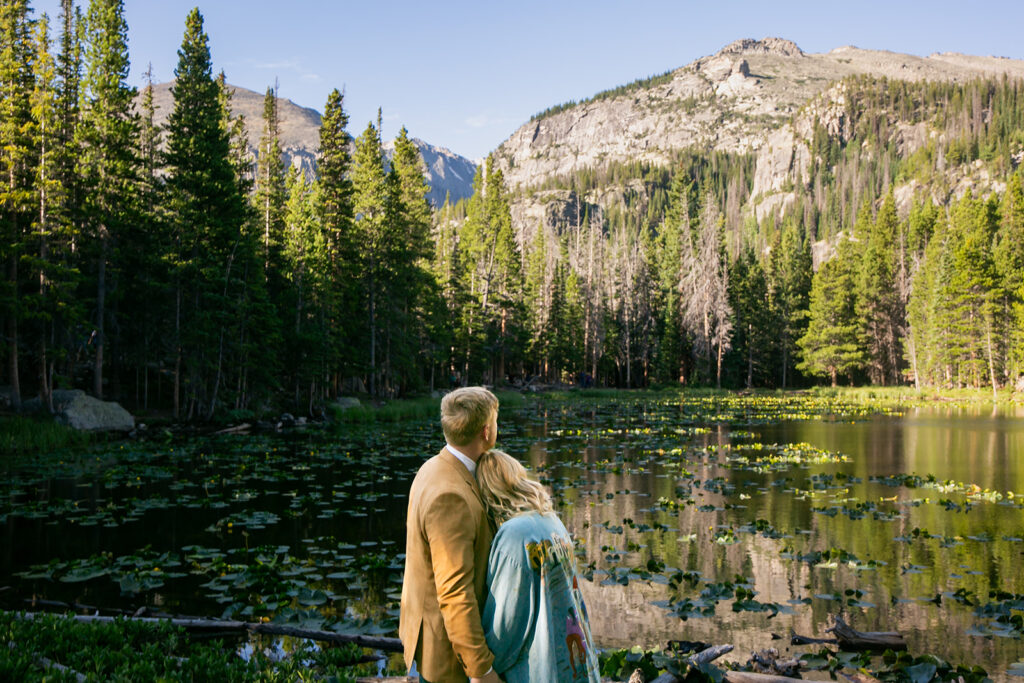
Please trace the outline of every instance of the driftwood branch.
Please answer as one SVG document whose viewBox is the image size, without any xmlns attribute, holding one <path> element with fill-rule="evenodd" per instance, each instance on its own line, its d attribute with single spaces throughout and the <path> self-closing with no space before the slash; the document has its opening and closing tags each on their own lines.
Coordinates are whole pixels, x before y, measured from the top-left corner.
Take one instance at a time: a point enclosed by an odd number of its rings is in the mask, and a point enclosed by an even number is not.
<svg viewBox="0 0 1024 683">
<path fill-rule="evenodd" d="M 86 676 L 64 665 L 44 657 L 37 657 L 35 661 L 37 665 L 45 669 L 54 669 L 66 674 L 73 675 L 78 683 L 84 683 L 88 680 Z M 15 650 L 17 645 L 13 642 L 9 642 L 8 646 L 10 650 Z"/>
<path fill-rule="evenodd" d="M 710 662 L 732 651 L 735 647 L 730 644 L 709 647 L 689 657 L 685 661 L 692 666 L 697 667 Z M 652 680 L 651 683 L 678 683 L 682 680 L 671 673 L 665 673 Z"/>
<path fill-rule="evenodd" d="M 727 683 L 793 683 L 794 678 L 777 675 L 740 671 L 730 671 L 728 670 L 724 672 L 724 681 Z"/>
<path fill-rule="evenodd" d="M 288 636 L 335 643 L 354 643 L 362 647 L 391 652 L 402 652 L 403 648 L 400 640 L 396 638 L 387 638 L 298 628 L 280 624 L 204 619 L 133 618 L 124 616 L 124 620 L 153 624 L 168 623 L 193 633 L 210 634 L 255 633 L 271 635 Z M 70 615 L 77 621 L 84 623 L 114 623 L 115 617 L 92 615 Z M 36 613 L 25 613 L 19 617 L 29 619 L 33 619 Z"/>
<path fill-rule="evenodd" d="M 841 672 L 839 673 L 852 683 L 881 683 L 877 678 L 861 672 L 845 673 L 847 672 Z"/>
<path fill-rule="evenodd" d="M 900 632 L 860 632 L 850 627 L 840 615 L 834 615 L 833 620 L 834 625 L 825 631 L 835 633 L 840 647 L 851 649 L 886 649 L 903 650 L 907 649 L 907 644 Z"/>
</svg>

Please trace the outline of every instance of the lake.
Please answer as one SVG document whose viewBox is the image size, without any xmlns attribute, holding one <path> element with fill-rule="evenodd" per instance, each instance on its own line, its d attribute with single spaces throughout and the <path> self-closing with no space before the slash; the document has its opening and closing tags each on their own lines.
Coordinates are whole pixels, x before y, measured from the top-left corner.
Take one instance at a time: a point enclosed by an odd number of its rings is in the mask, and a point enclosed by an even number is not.
<svg viewBox="0 0 1024 683">
<path fill-rule="evenodd" d="M 1021 622 L 1024 587 L 1024 407 L 937 406 L 885 410 L 818 397 L 624 394 L 614 398 L 528 399 L 524 406 L 503 409 L 498 444 L 523 460 L 552 490 L 564 522 L 580 543 L 580 565 L 591 581 L 582 583 L 596 641 L 603 647 L 662 646 L 670 639 L 735 644 L 729 659 L 745 662 L 751 651 L 771 647 L 798 654 L 816 648 L 788 646 L 790 632 L 825 638 L 830 615 L 842 613 L 855 630 L 900 630 L 916 655 L 929 651 L 957 664 L 980 664 L 997 680 L 1007 680 L 1013 664 L 1024 659 Z M 33 598 L 132 610 L 142 605 L 182 614 L 274 619 L 341 630 L 385 633 L 393 629 L 400 586 L 406 491 L 416 468 L 443 445 L 438 425 L 430 421 L 251 436 L 220 436 L 181 441 L 170 438 L 112 445 L 82 454 L 56 454 L 25 463 L 7 463 L 0 504 L 2 606 L 17 609 Z"/>
</svg>

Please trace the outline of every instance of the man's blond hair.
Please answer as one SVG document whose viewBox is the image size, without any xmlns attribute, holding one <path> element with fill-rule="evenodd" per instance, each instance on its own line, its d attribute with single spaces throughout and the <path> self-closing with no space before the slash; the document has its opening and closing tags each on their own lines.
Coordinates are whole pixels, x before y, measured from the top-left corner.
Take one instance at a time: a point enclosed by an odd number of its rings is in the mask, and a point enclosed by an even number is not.
<svg viewBox="0 0 1024 683">
<path fill-rule="evenodd" d="M 492 414 L 497 412 L 499 405 L 497 397 L 490 391 L 482 387 L 464 387 L 452 391 L 444 396 L 441 402 L 441 423 L 444 434 L 448 442 L 454 446 L 463 446 L 473 441 L 490 421 Z"/>
</svg>

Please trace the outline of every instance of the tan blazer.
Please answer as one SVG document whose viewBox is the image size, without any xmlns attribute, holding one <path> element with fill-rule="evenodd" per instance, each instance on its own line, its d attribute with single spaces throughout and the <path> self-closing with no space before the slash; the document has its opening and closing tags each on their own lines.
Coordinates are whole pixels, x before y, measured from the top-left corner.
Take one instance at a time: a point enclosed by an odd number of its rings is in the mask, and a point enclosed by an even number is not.
<svg viewBox="0 0 1024 683">
<path fill-rule="evenodd" d="M 486 593 L 486 572 L 487 560 L 494 533 L 482 503 L 475 478 L 461 462 L 445 449 L 421 466 L 412 484 L 409 496 L 405 569 L 402 592 L 399 632 L 408 666 L 415 660 L 421 675 L 433 683 L 459 682 L 486 674 L 493 664 L 493 655 L 486 645 L 481 622 L 481 615 Z"/>
</svg>

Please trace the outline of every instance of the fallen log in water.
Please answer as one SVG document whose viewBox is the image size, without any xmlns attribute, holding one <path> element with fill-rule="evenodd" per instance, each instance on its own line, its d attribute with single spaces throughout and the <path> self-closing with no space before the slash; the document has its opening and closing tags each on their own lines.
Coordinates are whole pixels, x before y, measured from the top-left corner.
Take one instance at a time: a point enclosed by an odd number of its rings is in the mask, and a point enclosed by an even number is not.
<svg viewBox="0 0 1024 683">
<path fill-rule="evenodd" d="M 204 619 L 185 619 L 141 617 L 112 617 L 93 615 L 68 615 L 81 623 L 113 623 L 116 619 L 153 624 L 168 623 L 194 633 L 226 635 L 231 634 L 252 633 L 303 638 L 327 642 L 344 643 L 353 643 L 363 647 L 390 652 L 402 652 L 403 648 L 400 640 L 396 638 L 387 638 L 353 634 L 347 634 L 299 628 L 281 624 Z M 33 619 L 37 613 L 20 613 L 18 618 Z"/>
<path fill-rule="evenodd" d="M 692 666 L 697 667 L 710 662 L 732 651 L 735 647 L 730 644 L 711 646 L 683 660 Z M 651 683 L 678 683 L 682 680 L 671 673 L 665 673 L 652 680 Z"/>
<path fill-rule="evenodd" d="M 790 641 L 791 645 L 831 644 L 834 645 L 839 643 L 838 638 L 817 638 L 800 635 L 791 630 Z"/>
<path fill-rule="evenodd" d="M 834 625 L 825 631 L 835 633 L 839 646 L 846 649 L 882 649 L 907 650 L 907 644 L 900 632 L 858 632 L 847 624 L 842 616 L 836 615 L 832 617 Z"/>
</svg>

